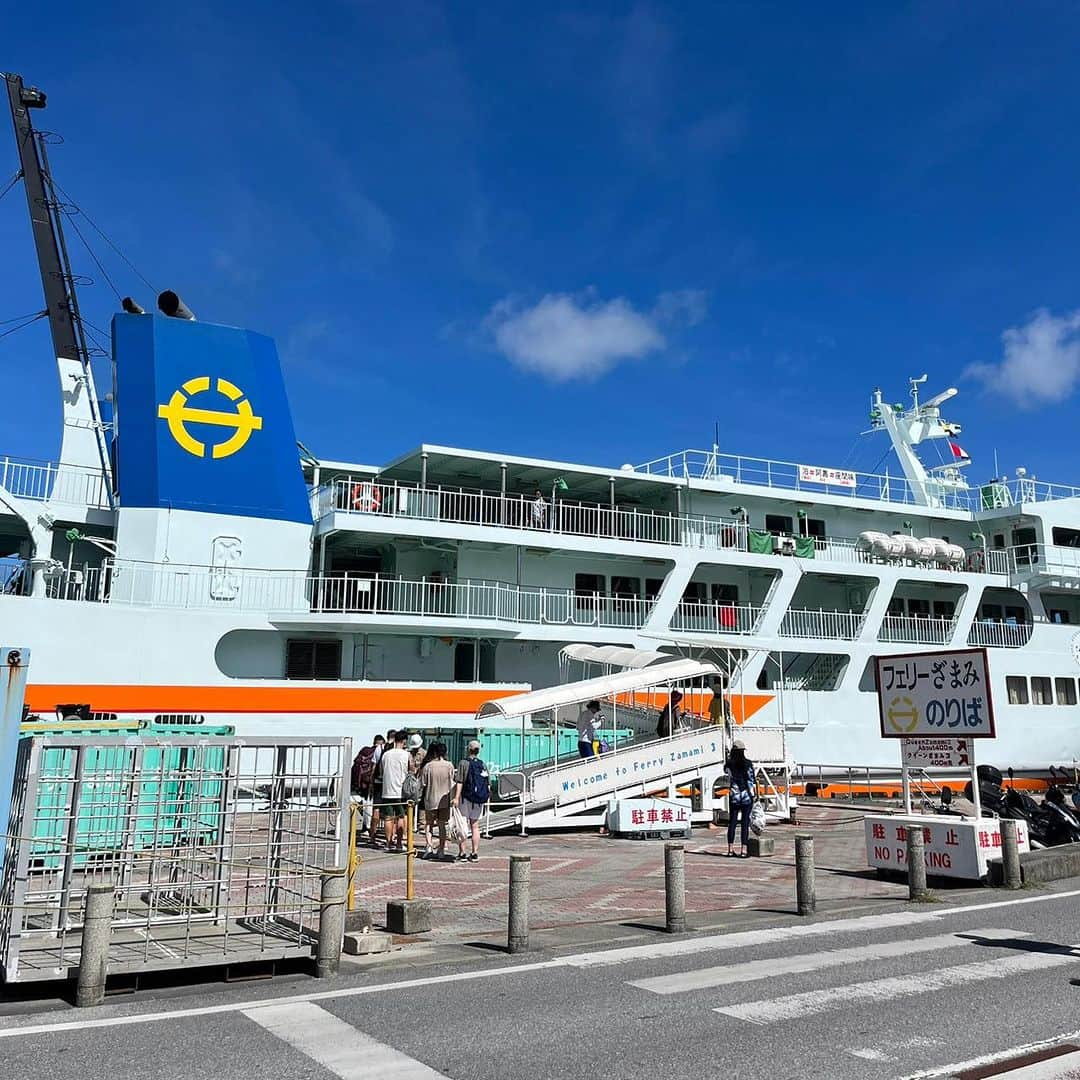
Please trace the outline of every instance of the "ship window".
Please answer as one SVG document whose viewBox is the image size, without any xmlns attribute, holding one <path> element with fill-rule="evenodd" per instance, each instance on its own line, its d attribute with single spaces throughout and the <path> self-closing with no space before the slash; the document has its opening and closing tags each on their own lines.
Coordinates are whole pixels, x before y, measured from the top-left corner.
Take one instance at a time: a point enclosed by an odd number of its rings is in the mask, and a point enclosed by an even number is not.
<svg viewBox="0 0 1080 1080">
<path fill-rule="evenodd" d="M 1028 695 L 1027 681 L 1026 677 L 1016 676 L 1007 676 L 1006 681 L 1007 694 L 1009 704 L 1014 705 L 1027 705 L 1029 700 Z"/>
<path fill-rule="evenodd" d="M 765 530 L 775 535 L 780 534 L 793 534 L 793 519 L 789 516 L 767 514 L 765 517 Z"/>
<path fill-rule="evenodd" d="M 1053 699 L 1051 689 L 1051 680 L 1047 677 L 1041 677 L 1033 676 L 1030 681 L 1031 683 L 1031 691 L 1032 703 L 1038 705 L 1049 705 L 1053 703 Z"/>
<path fill-rule="evenodd" d="M 456 643 L 454 655 L 454 682 L 473 682 L 476 659 L 476 652 L 475 643 L 471 641 L 461 641 Z"/>
<path fill-rule="evenodd" d="M 706 584 L 702 582 L 690 582 L 686 587 L 683 594 L 682 601 L 689 603 L 704 603 L 706 599 Z"/>
<path fill-rule="evenodd" d="M 657 598 L 663 586 L 664 579 L 646 579 L 645 584 L 645 600 L 652 601 Z"/>
<path fill-rule="evenodd" d="M 1005 542 L 1005 536 L 1001 533 L 993 534 L 992 544 L 995 549 L 1004 549 L 1006 545 Z"/>
<path fill-rule="evenodd" d="M 1075 680 L 1069 677 L 1059 677 L 1055 679 L 1056 700 L 1058 705 L 1077 705 L 1077 690 Z"/>
<path fill-rule="evenodd" d="M 737 605 L 739 601 L 738 588 L 736 585 L 726 584 L 713 584 L 711 588 L 712 601 L 724 605 Z"/>
<path fill-rule="evenodd" d="M 340 640 L 289 639 L 286 644 L 285 678 L 290 679 L 339 679 L 341 675 L 341 665 L 342 645 Z"/>
<path fill-rule="evenodd" d="M 980 608 L 980 619 L 983 621 L 989 621 L 998 622 L 1002 621 L 1002 606 L 990 603 L 983 603 Z"/>
<path fill-rule="evenodd" d="M 611 579 L 611 593 L 613 597 L 624 599 L 638 598 L 641 593 L 641 579 L 639 578 L 613 575 Z"/>
<path fill-rule="evenodd" d="M 480 642 L 478 674 L 480 682 L 491 683 L 495 681 L 495 668 L 496 646 L 495 642 L 485 640 Z"/>
<path fill-rule="evenodd" d="M 825 521 L 818 519 L 803 519 L 804 535 L 811 536 L 817 539 L 825 539 L 827 535 Z"/>
<path fill-rule="evenodd" d="M 1063 609 L 1050 609 L 1048 612 L 1049 622 L 1057 624 L 1066 624 L 1070 623 L 1069 612 Z"/>
<path fill-rule="evenodd" d="M 577 573 L 575 576 L 575 593 L 578 595 L 585 595 L 590 596 L 597 593 L 603 594 L 605 587 L 605 579 L 603 575 L 590 574 L 586 573 Z"/>
<path fill-rule="evenodd" d="M 1024 607 L 1020 606 L 1006 606 L 1004 610 L 1005 614 L 1005 622 L 1014 625 L 1022 625 L 1026 623 L 1026 612 Z"/>
<path fill-rule="evenodd" d="M 921 618 L 928 618 L 930 615 L 930 601 L 919 598 L 910 598 L 907 602 L 909 615 Z"/>
<path fill-rule="evenodd" d="M 1054 527 L 1052 531 L 1052 541 L 1054 545 L 1075 548 L 1080 547 L 1080 530 L 1061 527 Z"/>
<path fill-rule="evenodd" d="M 205 716 L 196 714 L 159 714 L 154 716 L 153 723 L 161 725 L 200 725 L 205 723 Z"/>
<path fill-rule="evenodd" d="M 903 598 L 894 598 L 889 601 L 887 614 L 891 616 L 903 616 L 905 613 L 905 603 Z"/>
<path fill-rule="evenodd" d="M 935 600 L 933 603 L 933 614 L 935 618 L 944 619 L 951 619 L 955 613 L 955 602 L 950 600 Z"/>
<path fill-rule="evenodd" d="M 1014 529 L 1012 534 L 1013 544 L 1016 549 L 1015 556 L 1017 564 L 1025 566 L 1039 562 L 1038 552 L 1036 547 L 1037 539 L 1036 529 L 1030 527 Z"/>
</svg>

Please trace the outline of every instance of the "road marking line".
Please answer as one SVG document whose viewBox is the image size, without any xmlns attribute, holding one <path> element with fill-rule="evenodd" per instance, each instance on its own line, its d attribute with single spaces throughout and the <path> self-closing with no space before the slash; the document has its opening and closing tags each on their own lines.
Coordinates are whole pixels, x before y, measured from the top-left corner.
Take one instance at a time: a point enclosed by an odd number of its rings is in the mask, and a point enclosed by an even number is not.
<svg viewBox="0 0 1080 1080">
<path fill-rule="evenodd" d="M 737 942 L 746 945 L 814 934 L 827 935 L 852 931 L 866 931 L 951 917 L 989 909 L 1069 899 L 1080 895 L 1077 890 L 968 906 L 959 906 L 925 914 L 898 913 L 827 921 L 795 927 L 682 939 L 645 947 L 645 954 L 636 946 L 521 964 L 514 964 L 422 978 L 406 979 L 374 985 L 353 986 L 271 999 L 221 1003 L 210 1006 L 140 1014 L 128 1014 L 0 1028 L 0 1039 L 28 1035 L 37 1035 L 91 1028 L 114 1027 L 236 1012 L 272 1004 L 339 999 L 441 984 L 522 974 L 562 967 L 583 967 L 595 965 L 598 958 L 608 957 L 606 963 L 618 963 L 636 959 L 695 954 L 706 949 L 725 949 Z"/>
<path fill-rule="evenodd" d="M 982 1068 L 1052 1048 L 1064 1043 L 1080 1040 L 1080 1029 L 1048 1039 L 1020 1045 L 1004 1050 L 981 1056 L 967 1061 L 934 1068 L 905 1076 L 904 1080 L 942 1080 L 957 1073 Z"/>
<path fill-rule="evenodd" d="M 370 1037 L 309 1001 L 287 1004 L 276 1004 L 245 1010 L 243 1015 L 344 1080 L 370 1080 L 374 1076 L 384 1080 L 447 1080 L 445 1075 L 381 1042 Z"/>
<path fill-rule="evenodd" d="M 1027 933 L 1001 929 L 980 929 L 910 940 L 905 940 L 760 960 L 748 965 L 725 965 L 630 981 L 629 985 L 660 995 L 668 995 L 772 978 L 814 972 L 839 966 L 894 958 L 957 947 L 980 941 L 1008 940 L 1031 936 Z"/>
<path fill-rule="evenodd" d="M 1080 952 L 1073 951 L 1074 946 L 1067 951 L 1048 953 L 1029 953 L 901 976 L 863 982 L 716 1008 L 715 1012 L 752 1023 L 764 1025 L 832 1010 L 850 1003 L 877 1002 L 914 995 L 982 980 L 1004 978 L 1080 962 Z"/>
</svg>

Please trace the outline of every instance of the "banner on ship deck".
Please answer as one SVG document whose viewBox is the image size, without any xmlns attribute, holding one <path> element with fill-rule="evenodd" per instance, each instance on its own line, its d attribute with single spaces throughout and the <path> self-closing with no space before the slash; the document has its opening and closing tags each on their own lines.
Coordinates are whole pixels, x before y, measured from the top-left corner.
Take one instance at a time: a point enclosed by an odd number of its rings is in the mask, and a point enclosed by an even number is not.
<svg viewBox="0 0 1080 1080">
<path fill-rule="evenodd" d="M 116 314 L 113 319 L 113 347 L 117 376 L 115 459 L 121 504 L 126 507 L 168 508 L 311 523 L 311 515 L 284 384 L 273 340 L 243 329 L 153 315 Z"/>
<path fill-rule="evenodd" d="M 798 468 L 800 482 L 817 484 L 827 486 L 838 486 L 848 488 L 853 488 L 857 487 L 856 474 L 850 471 L 824 467 L 805 465 L 800 464 Z"/>
<path fill-rule="evenodd" d="M 986 649 L 975 649 L 875 656 L 881 732 L 884 738 L 952 737 L 967 739 L 995 737 L 994 721 Z"/>
<path fill-rule="evenodd" d="M 0 839 L 7 834 L 13 793 L 13 786 L 29 657 L 29 650 L 13 646 L 0 646 Z M 2 875 L 5 845 L 0 841 L 0 875 Z"/>
</svg>

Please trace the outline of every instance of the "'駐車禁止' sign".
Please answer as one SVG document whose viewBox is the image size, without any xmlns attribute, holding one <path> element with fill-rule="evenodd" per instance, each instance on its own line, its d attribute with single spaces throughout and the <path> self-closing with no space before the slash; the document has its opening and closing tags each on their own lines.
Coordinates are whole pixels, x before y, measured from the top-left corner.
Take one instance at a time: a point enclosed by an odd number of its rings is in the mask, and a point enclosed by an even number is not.
<svg viewBox="0 0 1080 1080">
<path fill-rule="evenodd" d="M 995 737 L 995 731 L 986 652 L 983 648 L 915 654 L 882 656 L 875 658 L 882 737 L 889 738 L 947 737 L 968 739 Z"/>
<path fill-rule="evenodd" d="M 817 484 L 827 486 L 839 486 L 849 488 L 856 488 L 856 474 L 850 471 L 817 466 L 803 465 L 799 464 L 799 482 Z"/>
</svg>

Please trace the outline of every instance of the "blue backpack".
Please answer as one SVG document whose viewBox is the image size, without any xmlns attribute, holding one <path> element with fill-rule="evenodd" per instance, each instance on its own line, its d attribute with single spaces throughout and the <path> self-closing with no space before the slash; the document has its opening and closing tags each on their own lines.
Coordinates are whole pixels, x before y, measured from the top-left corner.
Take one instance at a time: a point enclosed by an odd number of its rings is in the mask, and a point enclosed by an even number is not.
<svg viewBox="0 0 1080 1080">
<path fill-rule="evenodd" d="M 483 761 L 477 757 L 470 760 L 467 773 L 462 790 L 462 797 L 472 803 L 479 805 L 486 804 L 490 798 L 490 784 L 486 769 Z"/>
</svg>

